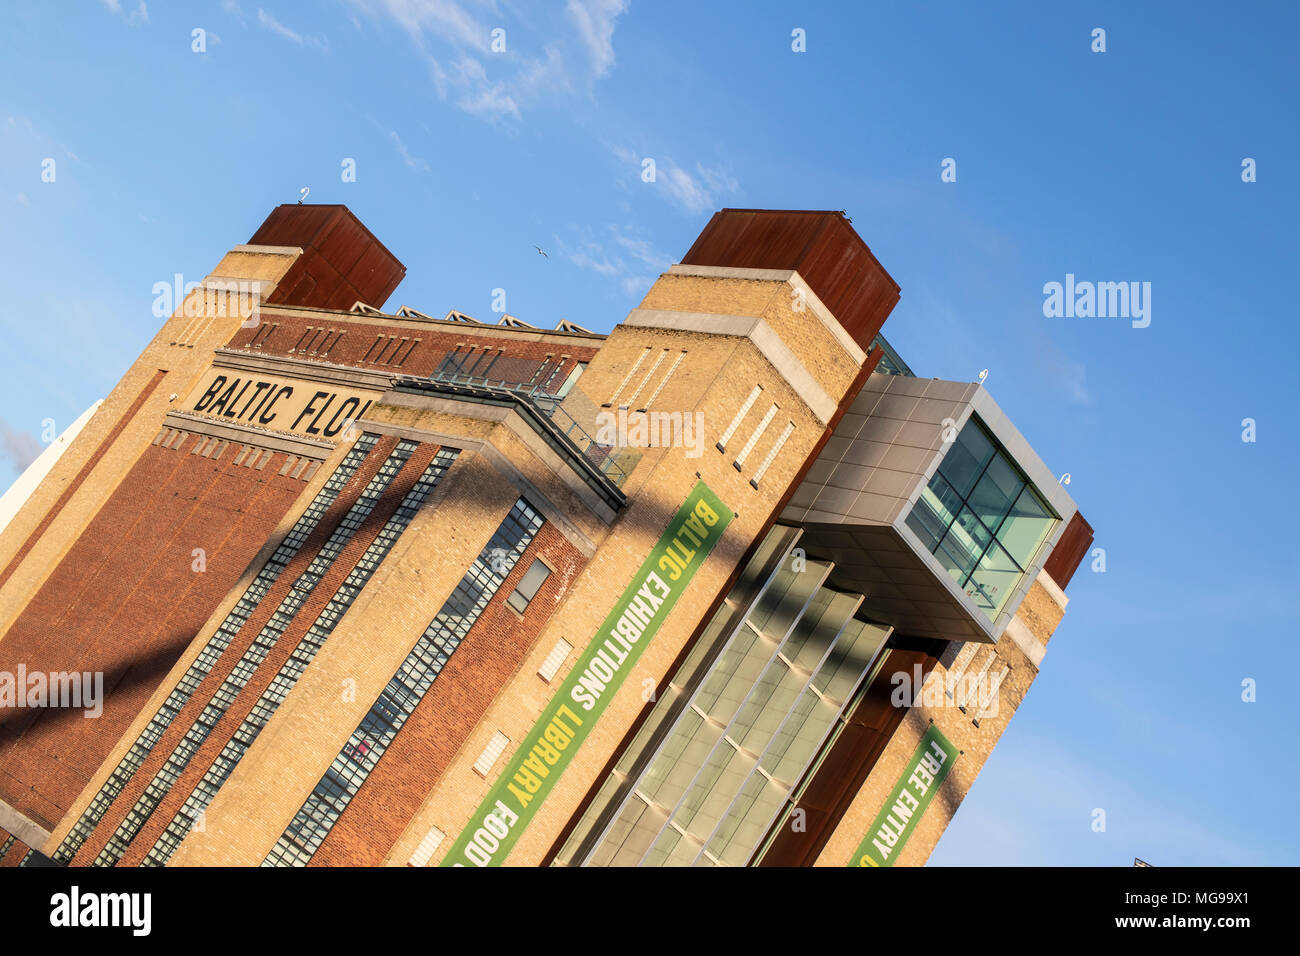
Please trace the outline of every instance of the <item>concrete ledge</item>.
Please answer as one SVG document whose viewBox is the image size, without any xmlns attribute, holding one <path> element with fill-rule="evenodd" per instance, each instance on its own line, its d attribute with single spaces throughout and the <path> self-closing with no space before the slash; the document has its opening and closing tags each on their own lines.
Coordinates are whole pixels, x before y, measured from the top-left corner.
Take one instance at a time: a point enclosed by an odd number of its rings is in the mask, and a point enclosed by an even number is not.
<svg viewBox="0 0 1300 956">
<path fill-rule="evenodd" d="M 233 247 L 229 252 L 262 255 L 296 256 L 301 255 L 303 251 L 301 247 L 289 247 L 268 245 L 246 244 L 241 244 Z"/>
<path fill-rule="evenodd" d="M 195 291 L 243 292 L 243 287 L 248 285 L 249 291 L 261 296 L 264 290 L 273 289 L 277 283 L 269 280 L 212 274 L 207 276 Z"/>
<path fill-rule="evenodd" d="M 637 308 L 630 313 L 624 324 L 632 326 L 740 337 L 750 337 L 755 327 L 763 321 L 759 317 L 747 316 Z"/>
<path fill-rule="evenodd" d="M 1036 578 L 1037 581 L 1061 609 L 1065 609 L 1069 599 L 1065 593 L 1046 571 L 1040 570 Z"/>
<path fill-rule="evenodd" d="M 318 461 L 324 461 L 335 448 L 335 443 L 266 430 L 239 423 L 222 422 L 200 414 L 181 411 L 168 411 L 162 425 L 185 431 L 242 443 L 274 451 L 279 451 Z"/>
<path fill-rule="evenodd" d="M 1037 638 L 1033 634 L 1025 623 L 1018 617 L 1013 617 L 1008 625 L 1005 634 L 1026 656 L 1035 668 L 1039 668 L 1046 651 L 1046 646 Z"/>
<path fill-rule="evenodd" d="M 747 268 L 712 266 L 679 263 L 670 267 L 665 274 L 761 281 L 786 281 L 796 273 L 792 270 Z"/>
<path fill-rule="evenodd" d="M 0 828 L 7 831 L 29 847 L 39 850 L 49 839 L 51 834 L 34 822 L 27 818 L 3 801 L 0 801 Z"/>
<path fill-rule="evenodd" d="M 802 292 L 805 304 L 859 366 L 865 361 L 866 353 L 840 323 L 798 272 L 794 270 L 775 270 L 676 264 L 668 269 L 666 274 L 673 275 L 766 281 L 786 282 Z"/>
<path fill-rule="evenodd" d="M 563 459 L 514 409 L 504 405 L 487 404 L 442 397 L 393 392 L 376 402 L 372 411 L 383 405 L 424 410 L 474 420 L 495 422 L 505 426 L 522 442 L 544 467 L 548 468 L 603 524 L 610 525 L 618 515 Z M 388 423 L 380 419 L 364 418 L 357 423 L 358 428 L 368 428 L 383 433 L 415 438 L 467 449 L 475 442 L 492 449 L 492 454 L 499 455 L 501 462 L 509 463 L 508 457 L 489 443 L 476 439 Z M 574 526 L 575 531 L 589 547 L 591 542 Z M 518 472 L 514 464 L 509 464 L 509 470 Z M 510 477 L 505 468 L 498 467 L 500 471 Z M 496 462 L 486 451 L 484 456 Z M 552 508 L 557 516 L 562 512 Z M 519 480 L 526 481 L 520 472 Z M 575 539 L 575 545 L 584 546 Z"/>
<path fill-rule="evenodd" d="M 522 474 L 506 455 L 489 442 L 482 439 L 456 435 L 362 418 L 356 425 L 360 429 L 480 454 L 532 504 L 588 559 L 595 554 L 596 545 L 564 512 L 554 505 L 546 495 Z M 594 510 L 599 509 L 603 520 L 612 521 L 615 514 L 601 502 L 587 502 Z M 511 416 L 518 421 L 518 416 L 512 412 L 502 421 L 509 426 Z"/>
<path fill-rule="evenodd" d="M 634 309 L 623 324 L 630 326 L 748 338 L 810 409 L 824 426 L 839 407 L 808 371 L 802 362 L 785 344 L 777 333 L 761 318 L 744 316 L 662 310 Z"/>
</svg>

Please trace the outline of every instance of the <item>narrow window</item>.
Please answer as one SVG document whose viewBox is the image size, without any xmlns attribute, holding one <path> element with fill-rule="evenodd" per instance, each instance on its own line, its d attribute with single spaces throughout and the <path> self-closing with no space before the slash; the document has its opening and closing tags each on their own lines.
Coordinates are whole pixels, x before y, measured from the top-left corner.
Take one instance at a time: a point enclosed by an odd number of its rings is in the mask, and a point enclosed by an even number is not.
<svg viewBox="0 0 1300 956">
<path fill-rule="evenodd" d="M 513 609 L 522 614 L 552 571 L 538 558 L 533 563 L 509 597 L 506 601 Z"/>
<path fill-rule="evenodd" d="M 719 451 L 724 451 L 729 441 L 763 390 L 761 385 L 755 385 L 747 398 L 726 430 L 715 445 Z"/>
<path fill-rule="evenodd" d="M 472 768 L 485 778 L 502 753 L 509 742 L 509 738 L 501 732 L 497 731 L 482 752 Z"/>
<path fill-rule="evenodd" d="M 539 668 L 538 674 L 545 682 L 550 683 L 572 650 L 572 645 L 566 640 L 560 637 Z"/>
</svg>

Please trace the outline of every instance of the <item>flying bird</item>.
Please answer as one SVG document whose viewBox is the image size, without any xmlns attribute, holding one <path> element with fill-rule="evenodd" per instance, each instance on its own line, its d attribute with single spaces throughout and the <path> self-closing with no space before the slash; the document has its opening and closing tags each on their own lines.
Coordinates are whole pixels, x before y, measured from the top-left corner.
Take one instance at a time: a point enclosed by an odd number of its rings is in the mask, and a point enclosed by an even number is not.
<svg viewBox="0 0 1300 956">
<path fill-rule="evenodd" d="M 538 253 L 545 257 L 549 259 L 549 255 L 545 252 L 538 246 L 534 246 Z"/>
</svg>

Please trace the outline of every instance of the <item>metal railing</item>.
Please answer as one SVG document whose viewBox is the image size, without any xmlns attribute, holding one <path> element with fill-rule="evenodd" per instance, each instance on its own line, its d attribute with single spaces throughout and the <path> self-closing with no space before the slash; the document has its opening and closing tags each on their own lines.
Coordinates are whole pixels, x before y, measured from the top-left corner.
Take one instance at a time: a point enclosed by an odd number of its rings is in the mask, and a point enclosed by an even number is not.
<svg viewBox="0 0 1300 956">
<path fill-rule="evenodd" d="M 563 396 L 547 391 L 541 383 L 513 381 L 441 369 L 429 376 L 429 381 L 451 387 L 502 392 L 527 401 L 554 425 L 589 463 L 620 488 L 628 476 L 628 472 L 615 459 L 616 446 L 600 444 L 586 430 L 562 405 Z"/>
</svg>

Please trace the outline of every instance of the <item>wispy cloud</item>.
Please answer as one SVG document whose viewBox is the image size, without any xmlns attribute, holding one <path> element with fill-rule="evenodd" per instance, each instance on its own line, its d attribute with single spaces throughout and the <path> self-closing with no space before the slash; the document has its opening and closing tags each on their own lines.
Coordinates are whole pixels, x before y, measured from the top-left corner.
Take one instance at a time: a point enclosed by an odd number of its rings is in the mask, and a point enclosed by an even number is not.
<svg viewBox="0 0 1300 956">
<path fill-rule="evenodd" d="M 655 248 L 649 241 L 634 234 L 626 227 L 609 225 L 602 236 L 593 235 L 590 230 L 583 230 L 577 238 L 567 242 L 559 236 L 555 237 L 558 254 L 583 270 L 592 272 L 616 283 L 621 292 L 626 295 L 636 295 L 646 291 L 658 275 L 672 263 L 671 257 Z"/>
<path fill-rule="evenodd" d="M 145 0 L 138 0 L 137 6 L 129 13 L 124 11 L 120 0 L 102 0 L 103 4 L 112 12 L 125 20 L 132 25 L 137 25 L 149 22 L 149 14 Z"/>
<path fill-rule="evenodd" d="M 464 111 L 490 120 L 505 117 L 520 118 L 520 109 L 506 82 L 494 82 L 489 79 L 485 69 L 480 61 L 468 55 L 462 55 L 445 67 L 434 57 L 429 58 L 431 72 L 439 97 L 444 100 L 451 100 Z"/>
<path fill-rule="evenodd" d="M 633 150 L 624 146 L 610 145 L 610 150 L 620 162 L 632 168 L 641 182 L 646 159 L 654 159 L 655 179 L 644 184 L 648 188 L 660 188 L 663 196 L 686 212 L 695 214 L 717 208 L 724 197 L 738 195 L 741 191 L 740 183 L 728 168 L 720 166 L 710 166 L 697 162 L 693 172 L 679 165 L 670 157 L 657 157 L 648 154 L 640 155 Z"/>
<path fill-rule="evenodd" d="M 492 22 L 486 22 L 465 4 L 454 0 L 351 0 L 352 4 L 375 19 L 392 21 L 410 36 L 426 59 L 438 97 L 459 109 L 493 123 L 512 123 L 521 120 L 525 110 L 536 105 L 553 103 L 589 91 L 596 80 L 608 73 L 615 61 L 613 39 L 618 17 L 627 9 L 627 0 L 569 0 L 564 18 L 544 19 L 541 28 L 505 21 L 493 2 L 480 5 L 495 16 Z M 504 30 L 494 45 L 494 30 Z"/>
<path fill-rule="evenodd" d="M 579 36 L 591 55 L 593 70 L 596 76 L 603 76 L 614 63 L 613 36 L 617 18 L 628 9 L 626 0 L 568 0 L 567 11 L 577 27 Z"/>
<path fill-rule="evenodd" d="M 390 131 L 390 137 L 397 152 L 407 166 L 422 172 L 430 172 L 430 165 L 423 159 L 412 155 L 403 142 L 396 131 Z"/>
<path fill-rule="evenodd" d="M 699 213 L 716 207 L 720 196 L 734 194 L 740 191 L 740 184 L 730 172 L 719 167 L 710 167 L 697 163 L 694 174 L 674 164 L 671 159 L 666 159 L 658 174 L 663 177 L 670 198 L 689 213 Z"/>
<path fill-rule="evenodd" d="M 371 14 L 385 16 L 393 20 L 418 43 L 423 44 L 427 34 L 457 45 L 468 46 L 487 53 L 491 31 L 454 0 L 352 0 L 354 5 Z"/>
<path fill-rule="evenodd" d="M 328 52 L 329 47 L 327 38 L 323 35 L 306 35 L 289 28 L 263 9 L 259 7 L 257 13 L 259 23 L 262 27 L 299 46 L 318 48 L 323 52 Z"/>
<path fill-rule="evenodd" d="M 0 418 L 0 459 L 7 462 L 20 472 L 27 468 L 43 451 L 41 444 L 33 435 L 15 428 L 2 418 Z"/>
</svg>

